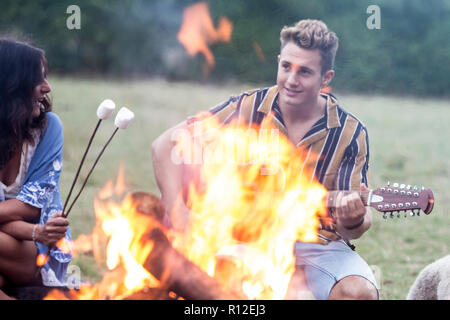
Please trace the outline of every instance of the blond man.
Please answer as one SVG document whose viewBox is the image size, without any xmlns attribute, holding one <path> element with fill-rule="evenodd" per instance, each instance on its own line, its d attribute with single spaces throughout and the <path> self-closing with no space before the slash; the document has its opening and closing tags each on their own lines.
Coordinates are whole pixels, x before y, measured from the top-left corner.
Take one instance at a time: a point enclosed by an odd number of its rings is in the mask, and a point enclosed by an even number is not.
<svg viewBox="0 0 450 320">
<path fill-rule="evenodd" d="M 348 194 L 340 193 L 336 200 L 336 207 L 330 211 L 335 223 L 327 224 L 323 222 L 319 231 L 317 243 L 296 242 L 294 250 L 297 268 L 293 281 L 307 287 L 316 299 L 378 299 L 378 290 L 374 276 L 366 262 L 355 251 L 349 240 L 360 238 L 371 226 L 371 211 L 363 205 L 357 191 L 368 187 L 367 175 L 369 156 L 368 134 L 365 126 L 355 117 L 341 108 L 333 95 L 322 93 L 321 89 L 329 85 L 334 76 L 334 61 L 338 46 L 338 37 L 321 20 L 303 20 L 292 26 L 283 28 L 281 32 L 281 49 L 278 58 L 278 68 L 276 85 L 242 93 L 209 110 L 221 123 L 228 123 L 236 118 L 247 123 L 261 124 L 268 114 L 274 114 L 273 123 L 296 146 L 314 155 L 307 164 L 317 180 L 329 190 L 354 190 Z M 178 229 L 184 229 L 190 213 L 179 194 L 183 193 L 183 179 L 186 167 L 171 161 L 171 154 L 175 143 L 172 139 L 174 131 L 187 129 L 199 119 L 193 117 L 168 130 L 153 142 L 152 148 L 155 176 L 168 212 L 170 225 Z M 290 293 L 289 298 L 297 298 L 302 296 Z"/>
</svg>

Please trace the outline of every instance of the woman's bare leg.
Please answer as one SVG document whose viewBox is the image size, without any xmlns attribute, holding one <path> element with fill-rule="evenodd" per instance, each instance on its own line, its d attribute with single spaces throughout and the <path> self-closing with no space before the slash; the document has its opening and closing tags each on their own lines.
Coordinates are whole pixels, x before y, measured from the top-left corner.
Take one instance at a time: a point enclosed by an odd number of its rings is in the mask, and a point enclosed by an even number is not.
<svg viewBox="0 0 450 320">
<path fill-rule="evenodd" d="M 13 300 L 15 299 L 7 295 L 0 289 L 0 300 Z M 5 279 L 4 278 L 0 276 L 0 288 L 2 288 L 6 283 Z"/>
<path fill-rule="evenodd" d="M 31 241 L 26 241 L 18 240 L 11 236 L 5 233 L 0 231 L 0 288 L 4 286 L 6 282 L 20 285 L 33 284 L 37 283 L 39 280 L 38 269 L 36 265 L 37 249 L 36 245 Z M 0 299 L 9 297 L 5 293 L 0 290 Z"/>
</svg>

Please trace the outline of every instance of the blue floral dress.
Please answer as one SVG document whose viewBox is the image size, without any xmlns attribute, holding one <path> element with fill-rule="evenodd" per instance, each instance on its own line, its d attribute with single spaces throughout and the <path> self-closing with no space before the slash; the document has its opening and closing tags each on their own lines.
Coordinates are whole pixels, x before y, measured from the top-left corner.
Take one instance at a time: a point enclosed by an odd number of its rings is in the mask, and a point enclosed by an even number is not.
<svg viewBox="0 0 450 320">
<path fill-rule="evenodd" d="M 41 213 L 39 221 L 30 221 L 43 225 L 55 214 L 62 209 L 62 202 L 59 187 L 59 182 L 62 165 L 62 154 L 64 139 L 62 125 L 60 120 L 56 114 L 50 112 L 46 114 L 47 116 L 47 126 L 40 138 L 34 154 L 30 162 L 24 181 L 16 198 L 28 204 L 41 209 Z M 43 284 L 47 286 L 62 286 L 66 285 L 67 279 L 67 268 L 72 258 L 71 253 L 65 253 L 55 247 L 51 251 L 48 261 L 41 270 Z M 37 247 L 40 254 L 47 254 L 48 248 L 43 244 L 36 242 Z M 65 237 L 68 243 L 72 244 L 70 228 L 68 228 Z"/>
</svg>

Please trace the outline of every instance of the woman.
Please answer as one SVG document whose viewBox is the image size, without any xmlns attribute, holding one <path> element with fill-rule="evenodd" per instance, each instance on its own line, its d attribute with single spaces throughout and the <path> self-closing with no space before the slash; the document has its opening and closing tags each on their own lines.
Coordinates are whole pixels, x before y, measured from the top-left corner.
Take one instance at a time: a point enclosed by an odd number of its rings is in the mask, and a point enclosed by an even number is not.
<svg viewBox="0 0 450 320">
<path fill-rule="evenodd" d="M 47 62 L 43 51 L 24 43 L 9 39 L 0 39 L 0 299 L 10 298 L 1 289 L 5 284 L 28 285 L 41 284 L 55 286 L 64 285 L 67 267 L 72 258 L 70 252 L 63 252 L 54 245 L 63 237 L 70 241 L 71 237 L 67 219 L 61 216 L 62 204 L 59 192 L 59 180 L 62 164 L 63 134 L 61 122 L 57 116 L 51 112 L 51 103 L 47 95 L 52 90 L 46 76 Z M 49 258 L 41 269 L 36 264 L 38 254 L 47 254 L 48 247 L 52 248 Z"/>
</svg>

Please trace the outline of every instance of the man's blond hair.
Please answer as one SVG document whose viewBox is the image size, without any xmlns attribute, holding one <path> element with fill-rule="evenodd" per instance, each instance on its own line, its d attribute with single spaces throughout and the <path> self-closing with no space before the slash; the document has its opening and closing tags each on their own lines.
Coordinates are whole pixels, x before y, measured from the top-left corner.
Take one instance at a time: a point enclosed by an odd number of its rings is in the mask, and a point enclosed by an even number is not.
<svg viewBox="0 0 450 320">
<path fill-rule="evenodd" d="M 319 49 L 321 56 L 321 73 L 323 74 L 327 71 L 333 69 L 335 57 L 338 47 L 338 43 L 339 39 L 333 31 L 329 30 L 325 23 L 319 20 L 305 19 L 307 20 L 301 20 L 293 26 L 286 26 L 281 30 L 280 37 L 282 50 L 287 43 L 292 42 L 301 48 L 310 49 Z"/>
</svg>

